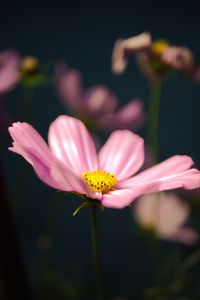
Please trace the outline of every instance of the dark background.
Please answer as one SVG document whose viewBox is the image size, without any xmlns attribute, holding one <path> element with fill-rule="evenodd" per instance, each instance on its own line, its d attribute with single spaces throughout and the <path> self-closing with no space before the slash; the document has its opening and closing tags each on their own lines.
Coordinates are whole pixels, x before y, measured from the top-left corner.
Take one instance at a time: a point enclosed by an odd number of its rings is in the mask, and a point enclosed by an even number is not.
<svg viewBox="0 0 200 300">
<path fill-rule="evenodd" d="M 193 51 L 197 61 L 200 65 L 200 12 L 197 1 L 121 1 L 66 1 L 42 2 L 30 1 L 2 2 L 0 13 L 0 51 L 15 47 L 23 55 L 31 54 L 39 58 L 42 63 L 47 63 L 52 66 L 58 60 L 64 59 L 70 67 L 78 69 L 83 73 L 85 87 L 101 83 L 106 85 L 119 97 L 122 104 L 137 96 L 143 99 L 147 111 L 150 91 L 148 82 L 139 71 L 133 59 L 129 65 L 127 70 L 122 76 L 116 77 L 111 73 L 110 66 L 112 47 L 117 38 L 136 35 L 144 31 L 150 31 L 154 39 L 164 37 L 174 44 L 187 46 Z M 19 157 L 7 151 L 10 140 L 5 131 L 1 136 L 0 154 L 4 169 L 11 202 L 15 215 L 21 248 L 35 291 L 41 283 L 42 270 L 53 270 L 65 277 L 69 286 L 74 285 L 86 291 L 91 289 L 85 299 L 95 299 L 95 282 L 92 257 L 90 231 L 90 210 L 83 210 L 77 217 L 72 217 L 73 210 L 80 202 L 75 198 L 61 194 L 46 186 L 37 179 L 30 166 Z M 148 243 L 138 237 L 137 231 L 129 209 L 119 210 L 107 210 L 99 215 L 101 226 L 100 237 L 104 273 L 110 296 L 127 296 L 134 291 L 136 299 L 140 299 L 143 288 L 150 284 L 152 280 L 151 254 L 148 248 Z M 193 157 L 198 166 L 200 166 L 200 138 L 199 134 L 200 84 L 176 76 L 163 83 L 159 130 L 160 136 L 160 161 L 174 154 L 187 154 Z M 35 90 L 34 114 L 33 125 L 46 137 L 49 124 L 60 114 L 66 113 L 56 94 L 54 86 L 43 86 Z M 23 90 L 19 87 L 7 95 L 5 105 L 14 120 L 27 121 Z M 43 242 L 41 246 L 41 237 L 47 237 L 51 239 L 50 247 Z M 139 132 L 145 137 L 145 128 Z"/>
</svg>

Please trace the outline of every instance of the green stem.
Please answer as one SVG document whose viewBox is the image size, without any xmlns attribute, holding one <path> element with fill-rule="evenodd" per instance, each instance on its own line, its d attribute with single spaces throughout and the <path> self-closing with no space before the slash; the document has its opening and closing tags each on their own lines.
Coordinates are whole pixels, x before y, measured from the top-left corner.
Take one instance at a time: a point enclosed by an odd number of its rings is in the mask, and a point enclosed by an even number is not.
<svg viewBox="0 0 200 300">
<path fill-rule="evenodd" d="M 106 296 L 105 289 L 103 281 L 101 265 L 99 251 L 97 236 L 97 224 L 96 211 L 97 207 L 95 206 L 93 206 L 91 207 L 92 211 L 92 234 L 93 250 L 95 263 L 96 267 L 96 271 L 97 281 L 99 285 L 99 289 L 101 294 L 101 300 L 106 300 Z"/>
<path fill-rule="evenodd" d="M 161 88 L 161 81 L 157 81 L 152 83 L 151 92 L 151 96 L 149 108 L 149 120 L 147 141 L 150 146 L 152 151 L 153 157 L 155 163 L 158 162 L 158 145 L 159 141 L 158 137 L 159 121 L 159 110 L 160 106 Z"/>
</svg>

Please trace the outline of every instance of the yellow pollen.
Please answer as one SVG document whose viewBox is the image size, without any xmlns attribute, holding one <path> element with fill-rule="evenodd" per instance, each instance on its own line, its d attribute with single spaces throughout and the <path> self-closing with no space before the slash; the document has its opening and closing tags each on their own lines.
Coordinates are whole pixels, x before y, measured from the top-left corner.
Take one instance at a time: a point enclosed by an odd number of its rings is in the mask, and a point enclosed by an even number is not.
<svg viewBox="0 0 200 300">
<path fill-rule="evenodd" d="M 152 49 L 156 54 L 161 55 L 164 51 L 165 49 L 169 47 L 169 43 L 165 40 L 164 39 L 160 39 L 155 41 L 154 41 L 151 47 L 152 47 Z"/>
<path fill-rule="evenodd" d="M 105 171 L 99 170 L 95 170 L 97 171 L 90 172 L 86 172 L 82 173 L 82 177 L 84 180 L 88 185 L 91 191 L 96 192 L 100 192 L 104 194 L 114 190 L 115 187 L 117 182 L 117 177 L 113 174 L 109 173 Z"/>
</svg>

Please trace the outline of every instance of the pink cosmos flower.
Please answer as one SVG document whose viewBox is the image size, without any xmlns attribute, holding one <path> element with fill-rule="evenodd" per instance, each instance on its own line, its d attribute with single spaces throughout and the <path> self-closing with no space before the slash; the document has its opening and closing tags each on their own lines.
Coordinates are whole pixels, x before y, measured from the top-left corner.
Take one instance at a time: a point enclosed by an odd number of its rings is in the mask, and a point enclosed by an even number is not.
<svg viewBox="0 0 200 300">
<path fill-rule="evenodd" d="M 14 88 L 20 79 L 19 66 L 20 58 L 18 52 L 14 50 L 6 50 L 8 51 L 1 52 L 0 55 L 0 94 L 4 94 L 8 92 Z"/>
<path fill-rule="evenodd" d="M 102 205 L 106 207 L 117 208 L 122 208 L 131 204 L 134 199 L 144 194 L 177 188 L 194 189 L 200 187 L 200 173 L 196 168 L 189 169 L 193 163 L 192 159 L 187 156 L 174 156 L 161 163 L 150 168 L 138 174 L 136 174 L 143 164 L 144 158 L 144 147 L 142 138 L 128 130 L 118 130 L 112 133 L 100 151 L 97 153 L 91 136 L 85 126 L 80 120 L 67 116 L 59 116 L 50 126 L 48 136 L 49 147 L 44 140 L 30 124 L 18 122 L 8 129 L 13 140 L 13 144 L 10 150 L 21 155 L 33 166 L 34 170 L 40 179 L 48 185 L 54 188 L 68 192 L 75 192 L 97 201 Z"/>
<path fill-rule="evenodd" d="M 188 226 L 185 225 L 188 219 L 190 214 L 190 210 L 188 204 L 180 199 L 179 195 L 169 192 L 171 193 L 160 193 L 159 196 L 153 194 L 144 196 L 140 198 L 136 201 L 132 211 L 135 218 L 142 228 L 146 230 L 153 230 L 158 237 L 162 239 L 178 241 L 188 245 L 194 245 L 199 239 L 197 232 Z"/>
<path fill-rule="evenodd" d="M 82 83 L 82 75 L 76 70 L 69 70 L 64 63 L 61 63 L 56 65 L 55 80 L 57 89 L 60 97 L 65 107 L 69 108 L 71 112 L 77 114 L 84 121 L 100 129 L 114 130 L 115 129 L 131 128 L 138 129 L 144 122 L 144 116 L 143 103 L 139 99 L 135 99 L 117 110 L 118 100 L 116 96 L 106 87 L 102 85 L 95 86 L 86 90 L 83 90 Z"/>
<path fill-rule="evenodd" d="M 113 49 L 112 60 L 112 69 L 115 74 L 120 74 L 124 72 L 127 66 L 128 62 L 128 56 L 133 53 L 137 53 L 137 59 L 142 71 L 146 75 L 152 80 L 156 80 L 164 77 L 167 75 L 169 75 L 172 70 L 179 71 L 183 73 L 198 82 L 200 82 L 199 74 L 200 72 L 200 68 L 196 66 L 193 54 L 188 48 L 180 46 L 176 46 L 172 45 L 167 41 L 163 39 L 152 41 L 151 33 L 145 32 L 138 35 L 130 38 L 117 40 L 115 44 Z"/>
</svg>

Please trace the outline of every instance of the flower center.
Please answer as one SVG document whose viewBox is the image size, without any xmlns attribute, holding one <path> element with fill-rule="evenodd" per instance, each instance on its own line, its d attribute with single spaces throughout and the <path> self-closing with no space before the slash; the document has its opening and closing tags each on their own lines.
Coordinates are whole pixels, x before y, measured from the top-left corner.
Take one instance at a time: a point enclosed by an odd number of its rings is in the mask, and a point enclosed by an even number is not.
<svg viewBox="0 0 200 300">
<path fill-rule="evenodd" d="M 113 174 L 109 173 L 105 171 L 99 170 L 95 170 L 97 171 L 90 172 L 86 172 L 82 173 L 82 177 L 84 180 L 88 185 L 92 192 L 101 192 L 104 194 L 114 190 L 115 187 L 117 182 L 117 177 Z"/>
<path fill-rule="evenodd" d="M 165 40 L 163 39 L 159 39 L 153 42 L 151 48 L 152 46 L 152 50 L 158 55 L 161 55 L 164 51 L 165 49 L 169 47 L 169 43 Z"/>
</svg>

